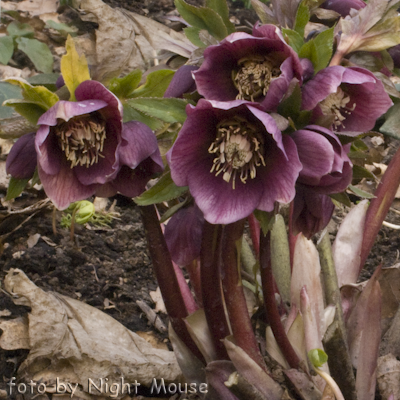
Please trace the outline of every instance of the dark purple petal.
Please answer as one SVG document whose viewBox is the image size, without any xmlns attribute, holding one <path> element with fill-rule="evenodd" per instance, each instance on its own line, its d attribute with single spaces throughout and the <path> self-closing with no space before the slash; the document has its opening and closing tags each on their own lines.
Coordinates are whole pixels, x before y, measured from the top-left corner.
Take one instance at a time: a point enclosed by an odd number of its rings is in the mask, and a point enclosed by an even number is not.
<svg viewBox="0 0 400 400">
<path fill-rule="evenodd" d="M 77 180 L 73 168 L 72 170 L 65 159 L 62 159 L 61 165 L 58 173 L 51 175 L 46 173 L 41 167 L 39 162 L 38 167 L 39 177 L 48 197 L 49 197 L 57 208 L 61 210 L 66 209 L 71 203 L 85 199 L 94 194 L 96 185 L 83 185 Z"/>
<path fill-rule="evenodd" d="M 187 265 L 197 258 L 198 258 L 200 254 L 202 233 L 204 218 L 202 213 L 196 205 L 192 205 L 180 209 L 173 215 L 166 225 L 164 235 L 172 260 L 177 264 L 181 266 Z"/>
<path fill-rule="evenodd" d="M 304 236 L 310 239 L 312 235 L 321 230 L 324 229 L 329 222 L 332 216 L 334 210 L 334 206 L 331 199 L 327 195 L 319 194 L 308 188 L 301 185 L 296 185 L 296 195 L 294 201 L 293 216 L 292 220 L 293 228 L 293 232 L 295 235 L 300 232 L 302 232 Z"/>
<path fill-rule="evenodd" d="M 400 68 L 400 44 L 389 49 L 388 50 L 389 53 L 393 60 L 394 64 L 394 65 L 396 68 Z"/>
<path fill-rule="evenodd" d="M 14 144 L 9 153 L 6 160 L 6 172 L 15 178 L 20 179 L 25 179 L 32 178 L 36 168 L 37 164 L 37 157 L 35 147 L 35 133 L 30 133 L 24 135 L 17 140 Z"/>
<path fill-rule="evenodd" d="M 196 87 L 192 72 L 198 70 L 199 66 L 189 65 L 183 65 L 176 71 L 167 89 L 164 94 L 164 98 L 169 98 L 173 97 L 180 98 L 182 97 L 184 93 L 190 93 L 196 90 Z"/>
<path fill-rule="evenodd" d="M 37 157 L 37 161 L 39 165 L 40 163 L 42 169 L 48 174 L 53 175 L 58 173 L 60 169 L 62 161 L 65 157 L 65 156 L 60 147 L 56 136 L 48 133 L 50 130 L 50 126 L 43 125 L 39 127 L 36 135 L 35 142 Z M 43 141 L 38 140 L 38 138 L 44 138 Z"/>
<path fill-rule="evenodd" d="M 320 7 L 325 9 L 332 10 L 338 13 L 343 17 L 345 17 L 350 14 L 350 10 L 353 9 L 358 10 L 363 8 L 367 5 L 364 1 L 360 0 L 328 0 L 323 3 L 322 3 Z"/>
</svg>

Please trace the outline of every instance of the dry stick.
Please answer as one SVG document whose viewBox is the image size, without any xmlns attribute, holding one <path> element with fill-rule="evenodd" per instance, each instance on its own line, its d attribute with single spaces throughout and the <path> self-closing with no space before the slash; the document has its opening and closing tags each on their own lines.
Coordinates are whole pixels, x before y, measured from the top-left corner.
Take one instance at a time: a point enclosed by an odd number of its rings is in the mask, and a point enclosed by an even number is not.
<svg viewBox="0 0 400 400">
<path fill-rule="evenodd" d="M 269 230 L 265 236 L 261 230 L 260 237 L 260 271 L 266 311 L 268 320 L 277 343 L 284 356 L 291 368 L 299 369 L 300 359 L 290 343 L 281 320 L 275 297 L 274 282 L 272 270 L 271 259 L 270 231 Z"/>
<path fill-rule="evenodd" d="M 333 259 L 329 235 L 326 231 L 319 241 L 317 246 L 320 257 L 326 304 L 333 304 L 336 308 L 335 318 L 333 323 L 328 329 L 323 339 L 324 348 L 328 355 L 328 364 L 332 376 L 340 388 L 346 400 L 357 400 L 355 381 L 352 364 L 348 349 L 345 326 L 344 325 L 340 291 Z"/>
<path fill-rule="evenodd" d="M 147 239 L 149 252 L 152 260 L 154 270 L 171 323 L 177 335 L 197 358 L 205 363 L 204 358 L 188 332 L 187 328 L 183 319 L 187 317 L 188 313 L 183 298 L 169 253 L 156 211 L 155 206 L 140 206 L 142 219 Z"/>
<path fill-rule="evenodd" d="M 217 359 L 222 360 L 222 359 L 229 360 L 226 349 L 221 340 L 230 334 L 229 328 L 225 313 L 222 294 L 220 269 L 221 247 L 221 241 L 222 225 L 212 225 L 206 221 L 204 222 L 200 256 L 201 260 L 201 270 L 200 274 L 201 280 L 201 293 L 203 301 L 203 305 L 207 322 L 216 351 Z"/>
<path fill-rule="evenodd" d="M 378 233 L 393 201 L 398 188 L 400 184 L 400 148 L 399 148 L 389 164 L 375 192 L 375 198 L 373 198 L 367 211 L 366 216 L 363 240 L 361 252 L 359 272 L 363 269 L 365 263 L 374 243 Z"/>
<path fill-rule="evenodd" d="M 235 342 L 235 344 L 242 348 L 264 371 L 268 373 L 264 360 L 260 352 L 254 333 L 249 315 L 241 281 L 239 257 L 238 252 L 238 246 L 241 246 L 241 239 L 243 232 L 244 224 L 244 220 L 232 224 L 226 225 L 223 232 L 222 251 L 222 283 L 226 305 Z"/>
</svg>

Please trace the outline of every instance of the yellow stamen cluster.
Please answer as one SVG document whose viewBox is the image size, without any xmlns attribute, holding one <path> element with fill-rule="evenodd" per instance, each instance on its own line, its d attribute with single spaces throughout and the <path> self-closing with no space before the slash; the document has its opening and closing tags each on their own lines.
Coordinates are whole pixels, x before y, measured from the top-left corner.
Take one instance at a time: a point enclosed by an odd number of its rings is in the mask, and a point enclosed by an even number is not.
<svg viewBox="0 0 400 400">
<path fill-rule="evenodd" d="M 250 58 L 244 58 L 238 61 L 238 69 L 232 72 L 232 77 L 234 84 L 238 91 L 236 99 L 252 101 L 262 96 L 265 96 L 270 86 L 271 81 L 279 76 L 281 72 L 279 66 L 277 66 L 271 58 L 263 56 L 254 56 Z"/>
<path fill-rule="evenodd" d="M 79 165 L 89 167 L 98 162 L 99 158 L 105 158 L 102 153 L 106 136 L 106 126 L 105 121 L 94 113 L 77 117 L 56 126 L 55 131 L 58 137 L 61 148 L 64 152 L 67 160 L 71 162 L 71 168 Z"/>
<path fill-rule="evenodd" d="M 324 115 L 333 115 L 334 119 L 333 124 L 335 130 L 340 126 L 345 127 L 343 122 L 346 118 L 346 114 L 349 115 L 355 109 L 356 105 L 355 103 L 350 107 L 347 106 L 350 101 L 350 98 L 342 89 L 338 88 L 336 92 L 328 95 L 323 101 L 319 103 L 321 110 Z"/>
<path fill-rule="evenodd" d="M 217 127 L 217 135 L 215 140 L 208 149 L 208 153 L 217 155 L 213 161 L 213 165 L 210 171 L 211 173 L 215 172 L 216 177 L 223 172 L 223 179 L 229 183 L 232 177 L 232 186 L 234 190 L 237 175 L 242 183 L 246 183 L 248 178 L 254 179 L 256 176 L 256 168 L 261 165 L 265 166 L 264 153 L 264 141 L 256 126 L 246 120 L 237 116 L 229 120 L 224 120 L 219 123 Z"/>
</svg>

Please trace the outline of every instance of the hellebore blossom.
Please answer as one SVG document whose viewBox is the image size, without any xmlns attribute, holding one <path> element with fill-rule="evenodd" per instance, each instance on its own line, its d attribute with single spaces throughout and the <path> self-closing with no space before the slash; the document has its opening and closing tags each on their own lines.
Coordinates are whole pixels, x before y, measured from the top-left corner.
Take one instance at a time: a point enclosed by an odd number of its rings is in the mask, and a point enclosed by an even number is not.
<svg viewBox="0 0 400 400">
<path fill-rule="evenodd" d="M 15 142 L 8 155 L 6 161 L 6 172 L 12 176 L 17 179 L 29 179 L 33 177 L 37 164 L 37 159 L 36 152 L 34 147 L 35 137 L 35 132 L 29 133 L 22 136 Z"/>
<path fill-rule="evenodd" d="M 314 78 L 305 83 L 302 88 L 302 108 L 306 110 L 313 110 L 314 123 L 318 123 L 319 118 L 325 119 L 332 118 L 332 129 L 336 132 L 351 136 L 355 136 L 361 133 L 371 130 L 379 117 L 383 115 L 393 104 L 385 90 L 381 81 L 374 76 L 370 71 L 357 67 L 331 66 L 319 71 Z"/>
<path fill-rule="evenodd" d="M 158 149 L 156 140 L 150 128 L 139 122 L 122 123 L 122 106 L 119 100 L 98 81 L 83 81 L 75 91 L 76 102 L 66 101 L 59 101 L 38 119 L 39 128 L 36 134 L 35 143 L 39 176 L 42 184 L 47 195 L 59 209 L 65 209 L 70 203 L 84 199 L 94 194 L 101 195 L 113 195 L 118 191 L 127 196 L 138 195 L 144 188 L 144 182 L 150 179 L 151 173 L 162 171 L 162 162 Z M 146 166 L 138 175 L 135 169 L 145 162 Z"/>
<path fill-rule="evenodd" d="M 364 1 L 360 0 L 328 0 L 323 3 L 319 6 L 322 8 L 335 11 L 336 12 L 342 16 L 343 18 L 350 14 L 350 10 L 353 9 L 358 10 L 363 8 L 367 5 Z"/>
<path fill-rule="evenodd" d="M 179 186 L 188 186 L 197 205 L 204 214 L 204 218 L 209 222 L 227 224 L 237 221 L 247 216 L 256 209 L 272 211 L 275 202 L 289 203 L 294 197 L 296 180 L 302 168 L 294 142 L 290 137 L 281 133 L 272 117 L 261 110 L 258 104 L 240 100 L 228 102 L 220 102 L 201 99 L 195 108 L 188 104 L 186 111 L 188 116 L 173 146 L 167 155 L 171 170 L 172 179 Z"/>
<path fill-rule="evenodd" d="M 192 72 L 198 70 L 199 67 L 192 65 L 183 65 L 176 71 L 163 97 L 168 98 L 174 97 L 181 98 L 184 93 L 190 93 L 196 91 L 196 85 L 193 76 Z"/>
<path fill-rule="evenodd" d="M 207 99 L 220 101 L 245 100 L 261 103 L 266 111 L 275 111 L 279 103 L 287 91 L 290 83 L 294 77 L 302 81 L 303 67 L 297 54 L 284 40 L 280 31 L 275 25 L 255 25 L 252 35 L 238 31 L 228 36 L 217 45 L 208 47 L 204 52 L 204 61 L 199 70 L 193 73 L 195 78 L 198 92 Z"/>
</svg>

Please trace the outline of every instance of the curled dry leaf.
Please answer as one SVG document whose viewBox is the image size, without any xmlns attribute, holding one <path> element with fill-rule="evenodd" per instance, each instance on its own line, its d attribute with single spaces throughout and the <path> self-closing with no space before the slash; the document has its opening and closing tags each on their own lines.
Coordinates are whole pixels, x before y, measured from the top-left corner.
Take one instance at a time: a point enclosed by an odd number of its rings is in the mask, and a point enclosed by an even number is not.
<svg viewBox="0 0 400 400">
<path fill-rule="evenodd" d="M 389 400 L 390 396 L 393 395 L 395 399 L 400 398 L 400 363 L 393 354 L 390 353 L 384 356 L 378 358 L 378 363 L 377 378 L 379 390 L 382 400 Z"/>
<path fill-rule="evenodd" d="M 15 304 L 31 306 L 31 311 L 23 326 L 1 322 L 1 328 L 4 332 L 0 344 L 4 348 L 23 348 L 29 343 L 30 353 L 17 372 L 26 379 L 37 381 L 41 379 L 50 383 L 58 377 L 60 381 L 71 382 L 81 385 L 85 392 L 89 393 L 89 378 L 99 386 L 99 378 L 108 378 L 108 383 L 120 383 L 123 375 L 125 382 L 137 382 L 149 386 L 154 378 L 159 379 L 163 378 L 166 382 L 181 381 L 181 372 L 173 352 L 154 348 L 146 341 L 103 312 L 77 300 L 55 293 L 45 292 L 39 288 L 19 269 L 11 269 L 5 278 L 4 287 L 13 297 Z M 103 396 L 110 396 L 110 393 L 103 392 Z M 26 338 L 26 331 L 28 335 L 28 342 Z"/>
</svg>

